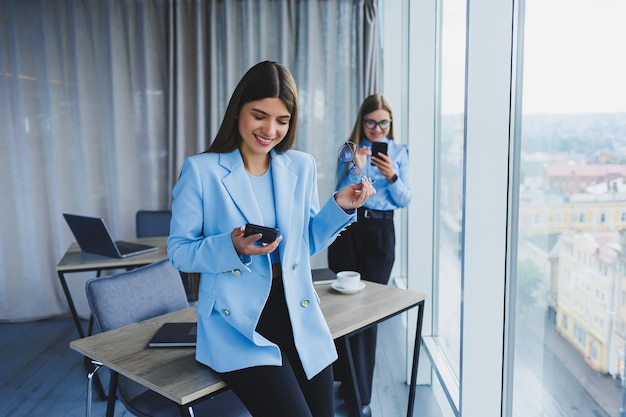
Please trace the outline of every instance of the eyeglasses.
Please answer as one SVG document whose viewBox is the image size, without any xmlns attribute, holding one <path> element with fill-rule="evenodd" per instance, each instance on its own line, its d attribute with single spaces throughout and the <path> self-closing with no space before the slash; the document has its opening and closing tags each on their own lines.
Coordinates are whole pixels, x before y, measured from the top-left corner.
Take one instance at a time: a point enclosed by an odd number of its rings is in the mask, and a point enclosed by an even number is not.
<svg viewBox="0 0 626 417">
<path fill-rule="evenodd" d="M 363 171 L 354 163 L 354 153 L 358 147 L 355 143 L 347 141 L 339 148 L 338 157 L 341 162 L 348 163 L 353 163 L 348 172 L 348 176 L 351 182 L 356 184 L 361 183 L 364 175 Z"/>
<path fill-rule="evenodd" d="M 378 122 L 374 120 L 370 119 L 364 119 L 364 121 L 363 121 L 367 128 L 374 130 L 378 125 L 383 131 L 389 128 L 392 122 L 392 120 L 387 120 L 387 119 L 379 121 Z"/>
</svg>

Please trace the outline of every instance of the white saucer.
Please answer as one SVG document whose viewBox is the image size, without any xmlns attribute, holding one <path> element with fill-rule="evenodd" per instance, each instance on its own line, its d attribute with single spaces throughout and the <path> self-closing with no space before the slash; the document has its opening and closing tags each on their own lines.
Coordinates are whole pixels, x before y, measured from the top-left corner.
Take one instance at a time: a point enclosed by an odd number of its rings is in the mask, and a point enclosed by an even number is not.
<svg viewBox="0 0 626 417">
<path fill-rule="evenodd" d="M 357 292 L 363 289 L 367 285 L 363 282 L 360 282 L 359 286 L 353 289 L 346 289 L 340 286 L 337 280 L 336 280 L 331 283 L 331 287 L 335 290 L 342 293 L 347 294 L 352 294 Z"/>
</svg>

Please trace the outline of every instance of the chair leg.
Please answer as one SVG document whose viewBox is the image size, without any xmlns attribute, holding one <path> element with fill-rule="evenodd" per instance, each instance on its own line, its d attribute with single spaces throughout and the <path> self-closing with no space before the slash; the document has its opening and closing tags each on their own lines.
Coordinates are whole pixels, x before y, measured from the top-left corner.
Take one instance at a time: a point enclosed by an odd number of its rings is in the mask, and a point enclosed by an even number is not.
<svg viewBox="0 0 626 417">
<path fill-rule="evenodd" d="M 96 373 L 103 365 L 102 363 L 95 361 L 91 361 L 94 366 L 94 369 L 88 373 L 88 389 L 87 393 L 86 416 L 91 417 L 92 394 L 93 390 L 93 378 Z"/>
<path fill-rule="evenodd" d="M 94 374 L 92 377 L 93 381 L 92 383 L 97 393 L 102 400 L 107 400 L 107 394 L 106 394 L 99 374 Z M 85 356 L 83 359 L 83 364 L 88 373 L 91 372 L 94 364 L 92 360 Z"/>
</svg>

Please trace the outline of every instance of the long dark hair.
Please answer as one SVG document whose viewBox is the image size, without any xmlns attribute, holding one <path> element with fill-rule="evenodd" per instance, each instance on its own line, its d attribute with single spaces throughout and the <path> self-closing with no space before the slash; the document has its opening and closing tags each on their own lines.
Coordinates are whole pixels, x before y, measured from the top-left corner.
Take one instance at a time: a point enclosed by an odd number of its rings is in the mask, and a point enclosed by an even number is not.
<svg viewBox="0 0 626 417">
<path fill-rule="evenodd" d="M 226 153 L 234 150 L 239 147 L 241 140 L 238 128 L 238 119 L 241 108 L 248 102 L 269 98 L 278 98 L 283 101 L 291 115 L 288 132 L 285 137 L 274 149 L 278 152 L 283 152 L 291 148 L 295 142 L 298 108 L 298 100 L 296 83 L 292 75 L 287 68 L 275 62 L 269 61 L 263 61 L 250 68 L 242 78 L 233 92 L 218 132 L 214 140 L 205 152 L 218 153 Z"/>
</svg>

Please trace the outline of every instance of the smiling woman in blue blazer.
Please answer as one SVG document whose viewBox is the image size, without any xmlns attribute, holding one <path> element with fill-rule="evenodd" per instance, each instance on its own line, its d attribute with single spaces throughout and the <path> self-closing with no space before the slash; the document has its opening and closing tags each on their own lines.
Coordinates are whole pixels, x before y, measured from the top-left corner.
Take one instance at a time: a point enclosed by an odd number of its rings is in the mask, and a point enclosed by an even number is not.
<svg viewBox="0 0 626 417">
<path fill-rule="evenodd" d="M 187 158 L 173 193 L 172 218 L 167 252 L 175 268 L 187 272 L 201 272 L 197 310 L 198 314 L 197 360 L 218 372 L 254 416 L 329 417 L 334 415 L 333 375 L 331 365 L 337 357 L 332 337 L 322 314 L 311 276 L 310 257 L 328 246 L 341 230 L 356 220 L 356 210 L 375 192 L 370 179 L 341 188 L 320 208 L 318 198 L 315 160 L 309 154 L 290 149 L 295 141 L 298 105 L 296 85 L 290 72 L 280 64 L 266 61 L 253 66 L 243 77 L 233 93 L 217 136 L 206 152 Z M 259 244 L 260 234 L 244 236 L 245 223 L 279 228 L 279 237 L 271 243 Z"/>
</svg>

